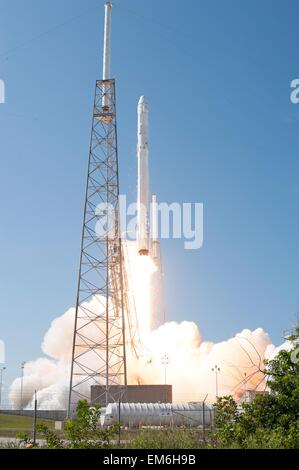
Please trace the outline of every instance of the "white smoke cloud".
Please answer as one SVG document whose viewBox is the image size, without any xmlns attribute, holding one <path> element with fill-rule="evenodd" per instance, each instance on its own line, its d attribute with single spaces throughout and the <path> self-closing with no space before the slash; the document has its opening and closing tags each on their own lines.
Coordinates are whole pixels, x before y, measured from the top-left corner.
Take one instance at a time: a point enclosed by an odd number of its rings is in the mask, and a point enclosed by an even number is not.
<svg viewBox="0 0 299 470">
<path fill-rule="evenodd" d="M 272 344 L 268 334 L 259 328 L 253 331 L 245 329 L 232 338 L 215 344 L 202 339 L 199 328 L 194 322 L 184 321 L 180 323 L 169 322 L 150 332 L 151 316 L 151 277 L 155 271 L 155 266 L 150 257 L 138 256 L 136 247 L 133 242 L 124 244 L 125 249 L 128 301 L 132 310 L 130 318 L 135 318 L 143 348 L 139 352 L 139 358 L 134 355 L 132 349 L 127 350 L 128 384 L 162 384 L 166 382 L 173 385 L 173 402 L 200 401 L 207 396 L 207 402 L 214 402 L 216 395 L 233 394 L 237 400 L 244 394 L 245 390 L 262 390 L 266 387 L 263 371 L 265 359 L 271 359 L 282 349 L 289 349 L 291 343 L 287 342 L 277 348 Z M 75 308 L 70 308 L 61 316 L 53 320 L 43 339 L 42 347 L 45 357 L 26 363 L 24 369 L 22 401 L 22 407 L 32 408 L 34 391 L 37 391 L 38 405 L 40 409 L 66 409 L 67 405 L 75 312 Z M 96 325 L 92 322 L 84 322 L 83 314 L 85 310 L 100 313 L 105 313 L 105 299 L 98 295 L 81 305 L 82 310 L 77 327 L 84 325 L 84 334 L 95 342 L 100 340 L 99 335 L 104 334 L 105 329 L 99 318 Z M 21 378 L 16 378 L 10 387 L 10 403 L 16 408 L 20 407 Z M 84 359 L 86 365 L 96 370 L 99 366 L 99 356 L 91 353 L 86 349 Z M 85 343 L 78 337 L 80 344 L 80 352 L 84 351 Z M 168 357 L 166 365 L 161 362 L 164 355 Z M 126 336 L 128 339 L 130 325 L 126 325 L 128 329 Z"/>
<path fill-rule="evenodd" d="M 293 347 L 293 346 L 291 342 L 287 340 L 282 344 L 280 346 L 276 347 L 272 344 L 268 345 L 265 352 L 265 359 L 267 360 L 271 360 L 282 350 L 290 351 Z"/>
<path fill-rule="evenodd" d="M 263 380 L 264 375 L 262 371 L 266 352 L 269 347 L 275 348 L 271 343 L 268 335 L 260 328 L 253 331 L 244 330 L 233 338 L 216 344 L 209 342 L 202 341 L 198 327 L 195 323 L 185 321 L 181 323 L 170 322 L 165 324 L 150 334 L 149 345 L 149 352 L 151 359 L 145 364 L 140 363 L 135 370 L 135 380 L 140 383 L 163 383 L 165 370 L 160 358 L 166 354 L 170 360 L 166 368 L 167 383 L 171 383 L 173 387 L 174 400 L 178 402 L 189 401 L 200 401 L 208 394 L 207 401 L 215 401 L 216 391 L 216 386 L 215 365 L 220 369 L 217 376 L 218 384 L 218 395 L 233 393 L 237 399 L 244 393 L 245 389 L 259 390 L 266 386 Z"/>
<path fill-rule="evenodd" d="M 27 362 L 24 367 L 23 388 L 21 384 L 22 379 L 18 378 L 14 380 L 10 388 L 9 399 L 14 408 L 32 408 L 32 403 L 35 391 L 37 391 L 37 397 L 40 409 L 65 409 L 67 401 L 67 383 L 69 380 L 69 362 L 67 363 L 63 359 L 56 360 L 43 357 L 33 361 Z M 51 324 L 50 331 L 53 326 Z M 63 317 L 57 320 L 63 319 Z"/>
<path fill-rule="evenodd" d="M 42 345 L 42 349 L 45 354 L 54 359 L 70 362 L 72 350 L 71 346 L 73 338 L 74 318 L 75 312 L 75 308 L 70 308 L 61 316 L 53 320 L 49 329 L 46 333 L 43 340 Z"/>
<path fill-rule="evenodd" d="M 161 359 L 166 353 L 169 358 L 169 362 L 166 366 L 166 382 L 173 384 L 173 399 L 178 402 L 202 400 L 204 396 L 208 395 L 207 401 L 214 402 L 216 392 L 216 378 L 212 368 L 217 365 L 220 369 L 218 376 L 218 395 L 233 393 L 236 398 L 240 397 L 246 389 L 261 389 L 265 387 L 262 371 L 264 359 L 271 358 L 282 348 L 289 348 L 288 343 L 277 348 L 272 344 L 267 333 L 260 328 L 253 331 L 244 330 L 231 339 L 215 344 L 202 340 L 198 327 L 194 322 L 183 321 L 182 323 L 170 322 L 163 325 L 149 334 L 146 355 L 138 360 L 128 357 L 129 383 L 164 383 L 165 377 L 165 367 L 162 363 Z M 22 406 L 31 408 L 33 395 L 36 389 L 39 409 L 65 409 L 67 405 L 69 378 L 70 353 L 72 346 L 72 334 L 74 315 L 74 309 L 70 309 L 53 321 L 43 340 L 42 349 L 49 356 L 26 363 L 24 370 L 23 391 L 23 401 Z M 20 396 L 21 378 L 16 378 L 12 385 L 10 392 L 10 401 L 17 409 L 20 405 Z"/>
</svg>

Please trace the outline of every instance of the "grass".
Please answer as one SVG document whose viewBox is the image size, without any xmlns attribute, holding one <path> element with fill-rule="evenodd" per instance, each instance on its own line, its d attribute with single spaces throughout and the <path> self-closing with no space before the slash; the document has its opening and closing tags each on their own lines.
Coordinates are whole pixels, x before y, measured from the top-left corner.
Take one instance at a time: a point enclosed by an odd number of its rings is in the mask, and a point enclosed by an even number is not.
<svg viewBox="0 0 299 470">
<path fill-rule="evenodd" d="M 33 417 L 14 415 L 4 414 L 0 413 L 0 437 L 15 437 L 17 432 L 21 432 L 32 433 L 33 427 Z M 47 425 L 50 430 L 54 430 L 54 421 L 45 419 L 38 419 L 37 422 L 39 424 L 43 423 Z"/>
</svg>

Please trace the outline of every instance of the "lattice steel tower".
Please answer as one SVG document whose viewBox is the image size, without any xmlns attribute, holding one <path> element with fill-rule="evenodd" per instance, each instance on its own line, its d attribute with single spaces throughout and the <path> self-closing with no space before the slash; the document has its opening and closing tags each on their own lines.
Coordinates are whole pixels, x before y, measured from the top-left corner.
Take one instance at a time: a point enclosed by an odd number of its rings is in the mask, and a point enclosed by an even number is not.
<svg viewBox="0 0 299 470">
<path fill-rule="evenodd" d="M 74 416 L 76 402 L 80 399 L 90 400 L 90 385 L 102 385 L 100 395 L 97 400 L 108 403 L 120 398 L 127 385 L 126 366 L 125 330 L 123 259 L 121 236 L 119 222 L 119 184 L 115 92 L 115 80 L 110 78 L 111 3 L 105 3 L 103 79 L 96 82 L 86 191 L 77 296 L 76 304 L 69 397 L 68 416 Z M 115 386 L 119 386 L 119 394 L 115 393 Z"/>
</svg>

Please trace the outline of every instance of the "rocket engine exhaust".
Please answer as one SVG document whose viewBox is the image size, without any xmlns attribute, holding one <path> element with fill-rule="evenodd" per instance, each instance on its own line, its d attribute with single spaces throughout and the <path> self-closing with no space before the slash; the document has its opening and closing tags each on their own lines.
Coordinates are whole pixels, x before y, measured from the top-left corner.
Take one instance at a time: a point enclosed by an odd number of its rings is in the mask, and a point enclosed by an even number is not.
<svg viewBox="0 0 299 470">
<path fill-rule="evenodd" d="M 144 256 L 148 256 L 149 252 L 149 250 L 147 249 L 140 249 L 138 253 L 140 254 L 138 255 Z"/>
</svg>

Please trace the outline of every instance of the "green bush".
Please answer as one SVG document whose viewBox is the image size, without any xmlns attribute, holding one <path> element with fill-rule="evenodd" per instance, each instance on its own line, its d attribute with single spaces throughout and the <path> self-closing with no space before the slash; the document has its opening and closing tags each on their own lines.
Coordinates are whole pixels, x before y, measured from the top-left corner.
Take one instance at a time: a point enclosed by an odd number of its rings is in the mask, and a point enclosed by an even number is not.
<svg viewBox="0 0 299 470">
<path fill-rule="evenodd" d="M 134 449 L 192 449 L 206 447 L 198 430 L 179 428 L 173 428 L 141 430 L 138 434 L 130 443 L 127 447 Z"/>
<path fill-rule="evenodd" d="M 70 448 L 74 449 L 83 448 L 108 448 L 112 447 L 111 441 L 117 435 L 119 427 L 115 425 L 108 429 L 103 430 L 98 428 L 99 410 L 101 406 L 96 406 L 91 408 L 86 400 L 78 401 L 77 410 L 77 418 L 73 420 L 67 420 L 64 427 L 65 439 L 63 440 L 54 432 L 50 430 L 46 425 L 38 425 L 38 431 L 46 441 L 46 448 Z"/>
<path fill-rule="evenodd" d="M 269 394 L 259 395 L 250 403 L 243 404 L 241 412 L 237 410 L 237 405 L 231 396 L 222 397 L 217 399 L 216 408 L 216 431 L 213 437 L 213 447 L 232 448 L 288 448 L 299 449 L 299 363 L 293 360 L 294 354 L 299 344 L 299 327 L 296 327 L 291 337 L 293 347 L 291 351 L 282 351 L 272 360 L 265 363 L 265 372 L 269 377 L 268 383 L 269 389 Z"/>
</svg>

